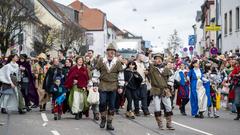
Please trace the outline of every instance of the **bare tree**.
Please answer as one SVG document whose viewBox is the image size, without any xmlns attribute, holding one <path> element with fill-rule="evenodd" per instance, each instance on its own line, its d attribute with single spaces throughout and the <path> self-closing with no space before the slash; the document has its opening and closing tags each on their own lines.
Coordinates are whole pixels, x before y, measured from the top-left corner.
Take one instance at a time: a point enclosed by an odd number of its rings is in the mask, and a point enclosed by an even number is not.
<svg viewBox="0 0 240 135">
<path fill-rule="evenodd" d="M 38 25 L 37 32 L 38 33 L 37 37 L 34 38 L 34 41 L 32 45 L 35 52 L 37 54 L 48 52 L 54 48 L 54 46 L 59 39 L 60 35 L 59 30 L 57 28 L 51 27 L 44 25 L 40 25 L 39 27 Z"/>
<path fill-rule="evenodd" d="M 167 48 L 170 55 L 174 55 L 175 54 L 179 51 L 182 46 L 182 41 L 178 35 L 178 34 L 177 30 L 174 30 L 173 35 L 172 33 L 169 37 L 168 46 L 168 48 Z"/>
<path fill-rule="evenodd" d="M 79 55 L 84 56 L 88 49 L 89 49 L 89 45 L 93 44 L 93 39 L 90 35 L 89 37 L 88 34 L 84 33 L 82 33 L 79 39 L 76 41 L 74 46 L 73 47 L 74 52 Z"/>
<path fill-rule="evenodd" d="M 60 35 L 59 46 L 57 45 L 54 46 L 57 48 L 59 47 L 64 53 L 66 56 L 66 54 L 69 49 L 73 49 L 76 44 L 78 44 L 78 42 L 82 42 L 84 37 L 83 36 L 85 32 L 85 30 L 78 25 L 72 22 L 71 23 L 65 24 L 62 30 L 59 30 Z"/>
<path fill-rule="evenodd" d="M 25 25 L 34 20 L 34 13 L 33 3 L 30 2 L 30 0 L 0 0 L 0 45 L 0 49 L 3 55 L 6 55 L 6 53 L 8 49 L 9 48 L 16 43 L 16 37 L 20 34 L 21 34 Z"/>
</svg>

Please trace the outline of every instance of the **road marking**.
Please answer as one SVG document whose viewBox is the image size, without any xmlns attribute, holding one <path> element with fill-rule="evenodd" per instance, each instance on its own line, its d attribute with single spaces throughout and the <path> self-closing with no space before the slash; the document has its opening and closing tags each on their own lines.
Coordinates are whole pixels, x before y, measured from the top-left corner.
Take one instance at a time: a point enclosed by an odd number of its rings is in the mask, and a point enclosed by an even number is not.
<svg viewBox="0 0 240 135">
<path fill-rule="evenodd" d="M 174 121 L 172 123 L 185 128 L 198 132 L 206 135 L 214 135 L 210 133 L 208 133 L 206 132 L 198 129 L 192 128 L 192 127 L 181 124 Z"/>
<path fill-rule="evenodd" d="M 46 121 L 47 123 L 48 119 L 45 113 L 41 113 L 42 118 L 45 123 Z"/>
<path fill-rule="evenodd" d="M 42 126 L 45 127 L 47 126 L 47 123 L 45 121 Z"/>
<path fill-rule="evenodd" d="M 51 131 L 53 135 L 60 135 L 60 133 L 58 131 L 54 130 Z"/>
</svg>

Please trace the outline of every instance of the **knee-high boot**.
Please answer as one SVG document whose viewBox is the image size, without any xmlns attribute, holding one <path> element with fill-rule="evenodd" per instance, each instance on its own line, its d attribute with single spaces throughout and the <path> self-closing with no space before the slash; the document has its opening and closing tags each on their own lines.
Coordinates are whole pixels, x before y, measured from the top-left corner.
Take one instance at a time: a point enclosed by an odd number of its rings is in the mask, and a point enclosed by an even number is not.
<svg viewBox="0 0 240 135">
<path fill-rule="evenodd" d="M 158 127 L 162 130 L 164 130 L 163 125 L 163 123 L 161 115 L 161 111 L 157 112 L 154 112 L 156 121 L 158 125 Z"/>
<path fill-rule="evenodd" d="M 167 120 L 166 126 L 168 130 L 175 130 L 175 129 L 172 125 L 172 117 L 173 113 L 171 112 L 166 112 L 166 122 Z"/>
<path fill-rule="evenodd" d="M 106 119 L 107 113 L 105 110 L 105 112 L 101 112 L 101 119 L 100 128 L 105 128 L 106 123 Z"/>
<path fill-rule="evenodd" d="M 105 129 L 110 130 L 114 130 L 114 127 L 112 126 L 112 122 L 114 114 L 114 111 L 109 111 L 107 121 L 107 128 Z"/>
</svg>

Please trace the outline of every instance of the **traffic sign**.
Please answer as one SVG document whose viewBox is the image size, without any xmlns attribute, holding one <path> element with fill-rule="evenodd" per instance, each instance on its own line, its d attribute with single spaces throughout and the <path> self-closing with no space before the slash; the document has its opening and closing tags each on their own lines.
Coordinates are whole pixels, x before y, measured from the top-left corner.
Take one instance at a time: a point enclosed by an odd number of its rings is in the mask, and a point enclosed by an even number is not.
<svg viewBox="0 0 240 135">
<path fill-rule="evenodd" d="M 189 35 L 188 42 L 189 45 L 195 45 L 196 43 L 196 35 Z"/>
<path fill-rule="evenodd" d="M 186 47 L 182 49 L 184 50 L 182 51 L 187 52 L 188 50 L 188 48 Z"/>
<path fill-rule="evenodd" d="M 210 25 L 206 25 L 205 30 L 208 31 L 220 31 L 221 30 L 221 26 L 220 25 L 212 24 Z"/>
<path fill-rule="evenodd" d="M 193 49 L 192 45 L 190 48 L 189 46 L 189 51 L 192 52 L 193 52 L 194 47 Z"/>
<path fill-rule="evenodd" d="M 216 55 L 218 53 L 218 49 L 216 47 L 212 47 L 210 50 L 210 52 L 212 55 Z"/>
</svg>

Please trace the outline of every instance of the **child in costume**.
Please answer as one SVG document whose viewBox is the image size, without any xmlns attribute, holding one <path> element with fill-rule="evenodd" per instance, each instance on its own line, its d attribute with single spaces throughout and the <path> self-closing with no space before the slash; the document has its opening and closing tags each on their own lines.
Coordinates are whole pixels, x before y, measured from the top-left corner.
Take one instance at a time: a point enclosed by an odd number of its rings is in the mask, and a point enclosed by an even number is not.
<svg viewBox="0 0 240 135">
<path fill-rule="evenodd" d="M 57 77 L 55 81 L 55 83 L 52 87 L 51 89 L 52 99 L 52 104 L 53 108 L 52 112 L 54 115 L 54 120 L 60 120 L 61 118 L 61 116 L 63 112 L 63 101 L 65 100 L 66 96 L 66 92 L 67 92 L 63 85 L 61 85 L 61 78 L 59 77 Z"/>
</svg>

